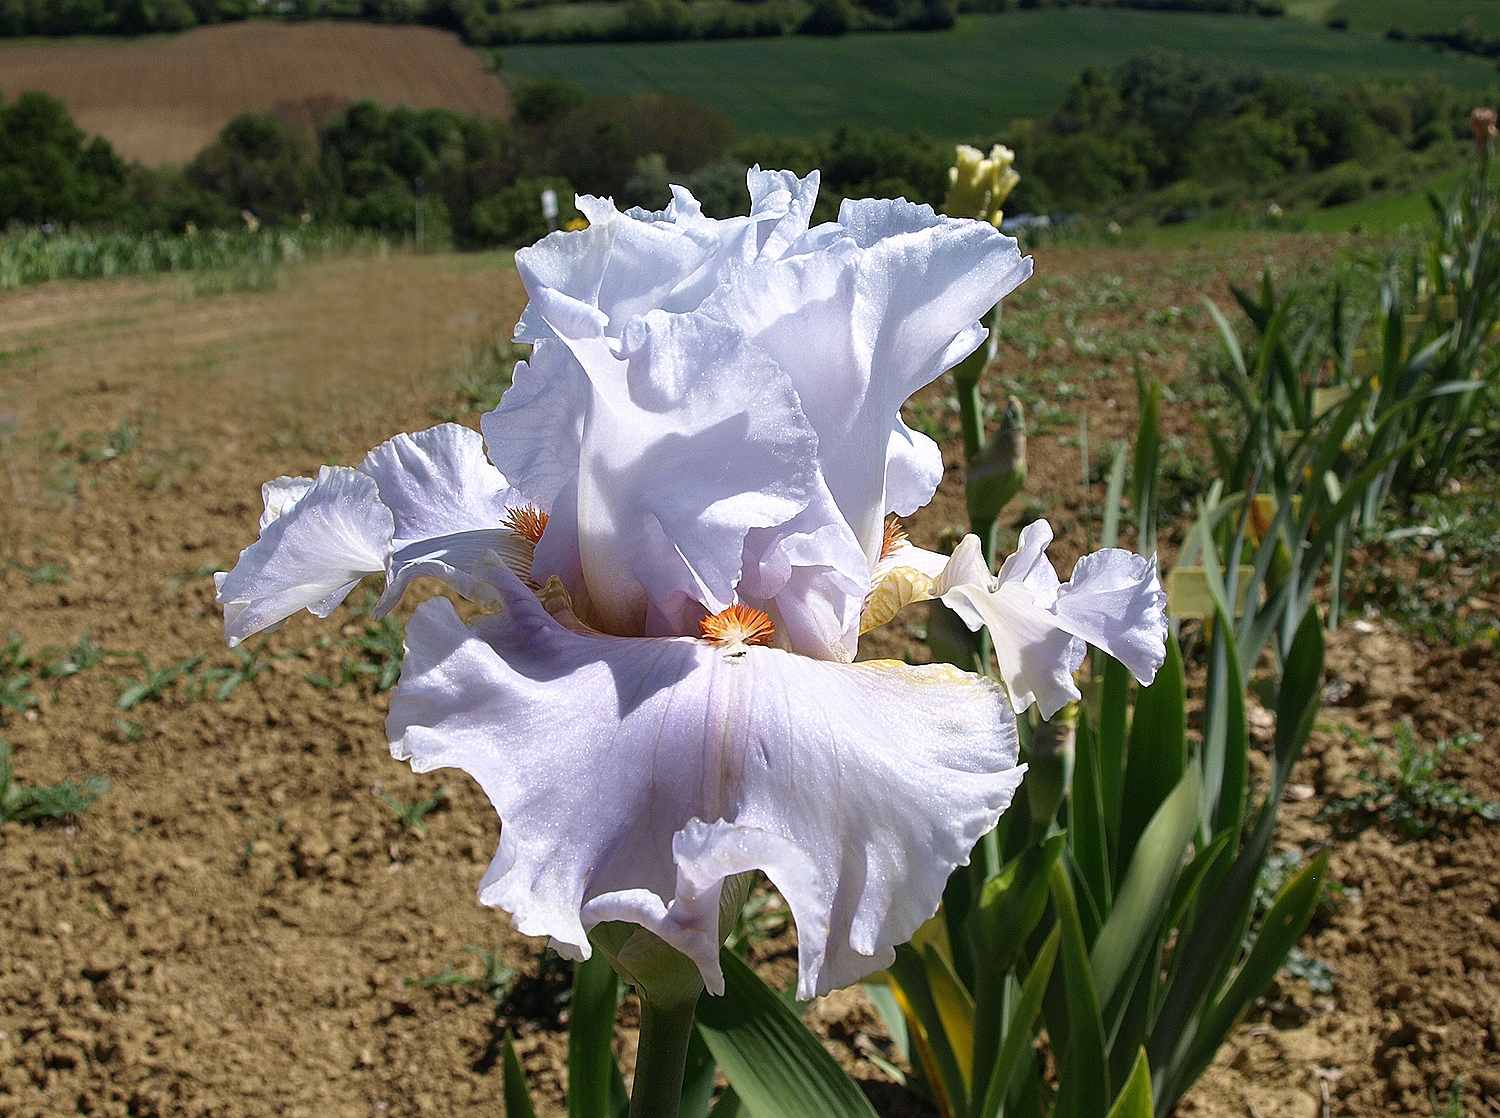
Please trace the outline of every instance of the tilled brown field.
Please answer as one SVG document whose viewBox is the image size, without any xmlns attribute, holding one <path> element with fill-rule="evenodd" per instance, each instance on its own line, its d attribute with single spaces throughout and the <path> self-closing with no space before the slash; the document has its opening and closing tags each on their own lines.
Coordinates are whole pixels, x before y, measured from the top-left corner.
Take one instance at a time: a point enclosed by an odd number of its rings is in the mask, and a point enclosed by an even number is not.
<svg viewBox="0 0 1500 1118">
<path fill-rule="evenodd" d="M 451 33 L 428 28 L 345 23 L 288 23 L 244 22 L 199 28 L 171 38 L 157 37 L 139 41 L 95 41 L 0 46 L 0 88 L 9 98 L 25 90 L 42 90 L 63 99 L 80 128 L 106 137 L 122 156 L 147 163 L 186 162 L 211 141 L 225 122 L 242 112 L 281 109 L 295 120 L 329 114 L 349 102 L 370 97 L 389 107 L 448 108 L 483 118 L 509 116 L 509 97 L 503 82 Z"/>
<path fill-rule="evenodd" d="M 347 608 L 323 623 L 300 615 L 263 647 L 266 670 L 215 702 L 216 681 L 194 691 L 193 674 L 231 666 L 207 574 L 254 538 L 261 481 L 360 458 L 373 443 L 460 408 L 453 381 L 466 351 L 509 329 L 523 302 L 519 282 L 497 257 L 393 257 L 309 263 L 272 292 L 183 300 L 172 280 L 48 285 L 0 295 L 0 635 L 14 631 L 28 653 L 76 645 L 86 632 L 107 651 L 148 656 L 154 669 L 204 655 L 192 671 L 127 711 L 116 702 L 145 667 L 122 655 L 73 676 L 35 681 L 31 713 L 5 712 L 18 778 L 31 785 L 108 774 L 112 789 L 70 826 L 0 826 L 0 1118 L 73 1115 L 493 1115 L 501 1112 L 497 1042 L 511 1027 L 544 1115 L 563 1115 L 567 972 L 473 895 L 499 834 L 496 816 L 462 773 L 415 776 L 389 758 L 372 676 L 328 690 L 307 674 L 336 678 L 367 622 Z M 1478 795 L 1500 799 L 1500 661 L 1487 643 L 1456 653 L 1367 626 L 1334 635 L 1329 658 L 1336 700 L 1290 787 L 1283 846 L 1336 842 L 1332 876 L 1352 890 L 1302 944 L 1337 971 L 1330 996 L 1293 981 L 1238 1034 L 1183 1107 L 1211 1118 L 1431 1113 L 1426 1092 L 1464 1074 L 1470 1116 L 1500 1107 L 1500 828 L 1483 825 L 1404 843 L 1378 828 L 1339 837 L 1313 818 L 1326 797 L 1350 793 L 1362 756 L 1331 725 L 1387 734 L 1392 719 L 1409 716 L 1425 739 L 1477 730 L 1488 737 L 1452 769 Z M 1190 299 L 1181 268 L 1141 254 L 1075 252 L 1039 259 L 1039 274 L 1088 290 L 1108 275 L 1132 276 L 1157 302 L 1069 324 L 1073 345 Z M 925 1113 L 860 1054 L 887 1039 L 857 989 L 815 1003 L 808 1019 L 892 1117 Z M 1031 492 L 1053 496 L 1062 567 L 1081 550 L 1078 447 L 1050 436 L 1033 440 Z M 1133 390 L 1126 365 L 1090 387 L 1098 438 L 1126 433 L 1133 422 Z M 480 985 L 422 981 L 482 974 L 473 946 L 518 972 L 498 1005 Z M 927 544 L 962 513 L 956 474 L 911 531 Z M 757 962 L 772 982 L 789 979 L 794 936 L 788 932 L 755 945 Z M 448 789 L 423 831 L 404 825 L 380 795 L 409 804 L 443 787 Z M 1007 346 L 1008 375 L 1041 375 L 1049 354 Z M 1180 381 L 1194 371 L 1183 355 L 1159 360 L 1160 375 Z M 112 457 L 97 452 L 123 424 L 140 435 Z M 629 1067 L 633 1015 L 625 1005 L 619 1045 Z M 883 652 L 917 651 L 898 629 Z"/>
</svg>

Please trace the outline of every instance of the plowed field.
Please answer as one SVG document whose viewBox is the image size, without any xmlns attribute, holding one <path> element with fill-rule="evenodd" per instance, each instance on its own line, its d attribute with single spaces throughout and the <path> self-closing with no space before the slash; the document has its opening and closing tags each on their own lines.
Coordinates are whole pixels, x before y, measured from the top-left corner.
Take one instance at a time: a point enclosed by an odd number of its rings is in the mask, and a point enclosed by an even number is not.
<svg viewBox="0 0 1500 1118">
<path fill-rule="evenodd" d="M 308 118 L 358 99 L 372 98 L 388 106 L 443 107 L 482 117 L 509 115 L 509 99 L 503 82 L 451 33 L 425 28 L 333 23 L 279 24 L 252 22 L 201 28 L 173 38 L 131 42 L 84 41 L 0 48 L 0 91 L 11 97 L 24 90 L 43 90 L 62 99 L 81 128 L 106 137 L 124 157 L 150 163 L 185 162 L 213 139 L 224 123 L 241 112 L 281 109 L 296 118 Z"/>
<path fill-rule="evenodd" d="M 321 623 L 301 614 L 259 647 L 260 672 L 220 697 L 214 669 L 233 668 L 209 576 L 255 536 L 262 480 L 360 460 L 369 446 L 460 408 L 453 380 L 466 352 L 511 328 L 525 295 L 497 256 L 395 256 L 309 263 L 274 290 L 185 300 L 170 279 L 46 284 L 0 295 L 0 661 L 93 641 L 113 655 L 85 670 L 19 685 L 35 699 L 0 716 L 24 785 L 109 775 L 111 790 L 68 825 L 0 825 L 0 1118 L 61 1118 L 65 1115 L 380 1118 L 500 1114 L 499 1039 L 511 1028 L 543 1118 L 564 1115 L 567 970 L 473 897 L 500 828 L 476 784 L 453 770 L 419 777 L 389 758 L 374 675 L 338 678 L 368 620 L 348 607 Z M 1500 826 L 1479 822 L 1408 842 L 1376 826 L 1344 834 L 1316 817 L 1328 798 L 1355 793 L 1366 755 L 1335 727 L 1386 737 L 1394 720 L 1409 717 L 1422 741 L 1476 731 L 1485 740 L 1444 772 L 1487 800 L 1500 798 L 1500 659 L 1488 639 L 1461 649 L 1426 646 L 1385 623 L 1357 622 L 1330 637 L 1328 706 L 1288 789 L 1278 850 L 1331 844 L 1340 900 L 1301 943 L 1332 970 L 1329 993 L 1283 975 L 1179 1109 L 1183 1118 L 1365 1118 L 1432 1114 L 1428 1088 L 1445 1095 L 1460 1074 L 1467 1115 L 1500 1114 Z M 1044 434 L 1044 398 L 1087 409 L 1096 448 L 1134 429 L 1132 363 L 1140 361 L 1179 395 L 1166 408 L 1169 431 L 1190 429 L 1196 350 L 1209 325 L 1185 310 L 1202 290 L 1228 303 L 1222 280 L 1317 246 L 1289 237 L 1228 252 L 1038 251 L 1037 275 L 1010 303 L 999 372 L 1036 391 L 1027 493 L 1043 503 L 1061 536 L 1051 555 L 1065 573 L 1085 546 L 1076 422 L 1062 417 Z M 857 987 L 818 1001 L 806 1018 L 891 1118 L 933 1118 L 934 1112 L 885 1081 L 868 1052 L 899 1058 Z M 907 524 L 928 547 L 964 510 L 955 467 L 932 504 Z M 756 942 L 753 961 L 778 986 L 794 974 L 794 931 Z M 147 672 L 190 661 L 185 674 L 122 710 L 123 694 Z M 516 969 L 514 985 L 492 1001 L 473 947 Z M 389 805 L 437 796 L 425 830 L 405 825 Z M 632 1067 L 636 1009 L 626 1003 L 617 1040 L 626 1071 Z M 1264 779 L 1268 713 L 1257 707 L 1256 776 Z M 897 625 L 877 654 L 921 654 Z M 1071 371 L 1065 353 L 1103 366 L 1088 387 Z M 1115 338 L 1130 361 L 1101 349 Z"/>
</svg>

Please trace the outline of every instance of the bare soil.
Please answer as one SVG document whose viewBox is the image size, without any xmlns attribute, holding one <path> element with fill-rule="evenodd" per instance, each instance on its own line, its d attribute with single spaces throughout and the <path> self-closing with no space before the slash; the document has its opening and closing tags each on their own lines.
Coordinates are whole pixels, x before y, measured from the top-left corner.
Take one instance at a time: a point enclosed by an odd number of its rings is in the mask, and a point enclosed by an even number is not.
<svg viewBox="0 0 1500 1118">
<path fill-rule="evenodd" d="M 543 1115 L 563 1115 L 567 972 L 473 895 L 498 839 L 498 821 L 475 786 L 457 772 L 417 777 L 389 758 L 381 723 L 386 704 L 368 676 L 330 691 L 305 676 L 336 676 L 366 620 L 346 608 L 325 623 L 298 616 L 264 646 L 269 668 L 219 702 L 179 681 L 126 712 L 115 704 L 143 666 L 120 656 L 73 677 L 34 681 L 35 709 L 6 715 L 19 780 L 32 785 L 108 774 L 112 789 L 69 826 L 0 826 L 0 1118 L 73 1115 L 493 1115 L 500 1112 L 497 1040 L 512 1028 Z M 109 651 L 146 654 L 155 668 L 205 654 L 195 671 L 231 665 L 206 570 L 228 565 L 255 534 L 261 481 L 360 458 L 372 444 L 462 406 L 452 384 L 465 355 L 511 325 L 524 296 L 502 257 L 395 256 L 306 264 L 274 291 L 184 300 L 172 280 L 48 284 L 0 296 L 0 634 L 13 630 L 33 654 L 90 635 Z M 1243 1027 L 1182 1108 L 1211 1118 L 1430 1113 L 1427 1092 L 1463 1074 L 1469 1115 L 1500 1109 L 1500 829 L 1480 823 L 1409 843 L 1378 827 L 1341 835 L 1313 818 L 1327 797 L 1352 792 L 1362 753 L 1333 728 L 1318 732 L 1288 791 L 1283 847 L 1334 843 L 1333 876 L 1351 891 L 1301 945 L 1336 970 L 1329 996 L 1289 979 Z M 1350 628 L 1332 637 L 1328 721 L 1382 736 L 1406 716 L 1426 739 L 1477 730 L 1486 741 L 1454 759 L 1451 773 L 1479 795 L 1500 799 L 1500 662 L 1490 644 L 1428 649 L 1393 631 Z M 856 989 L 817 1002 L 808 1019 L 892 1116 L 922 1113 L 861 1054 L 887 1038 Z M 1084 287 L 1106 274 L 1131 273 L 1160 301 L 1122 312 L 1133 320 L 1189 298 L 1176 271 L 1139 253 L 1045 255 L 1038 269 Z M 1055 496 L 1062 571 L 1082 548 L 1078 450 L 1050 436 L 1032 439 L 1030 492 Z M 1124 434 L 1135 422 L 1128 363 L 1078 402 L 1105 431 Z M 492 952 L 518 976 L 499 1005 L 477 984 L 421 983 L 438 976 L 479 977 L 481 961 L 469 946 Z M 911 524 L 922 543 L 964 518 L 954 470 L 935 503 Z M 795 936 L 788 930 L 754 948 L 769 981 L 789 981 Z M 404 825 L 380 795 L 408 803 L 448 789 L 423 832 Z M 104 461 L 95 451 L 123 422 L 139 432 L 139 445 Z M 619 1047 L 629 1066 L 634 1010 L 625 1005 Z M 887 652 L 920 648 L 904 630 Z M 1194 374 L 1186 359 L 1164 371 L 1181 380 Z M 1005 362 L 1029 370 L 1036 361 L 1012 351 Z"/>
<path fill-rule="evenodd" d="M 149 163 L 185 163 L 213 140 L 224 123 L 243 112 L 280 110 L 292 122 L 310 128 L 354 100 L 371 98 L 389 107 L 446 108 L 483 118 L 509 116 L 507 88 L 455 34 L 428 28 L 321 22 L 286 24 L 251 21 L 198 28 L 174 37 L 152 37 L 138 41 L 89 40 L 55 43 L 33 40 L 0 48 L 0 90 L 11 97 L 28 90 L 43 90 L 65 101 L 74 120 L 87 132 L 104 136 L 123 157 Z"/>
</svg>

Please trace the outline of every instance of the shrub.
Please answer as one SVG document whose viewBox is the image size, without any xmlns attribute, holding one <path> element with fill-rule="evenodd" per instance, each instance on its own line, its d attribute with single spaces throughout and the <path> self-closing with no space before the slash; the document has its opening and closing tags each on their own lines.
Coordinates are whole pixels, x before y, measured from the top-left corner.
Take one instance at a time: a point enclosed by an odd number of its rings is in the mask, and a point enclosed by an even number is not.
<svg viewBox="0 0 1500 1118">
<path fill-rule="evenodd" d="M 550 188 L 557 192 L 559 209 L 558 226 L 562 227 L 580 216 L 574 204 L 574 190 L 565 179 L 544 176 L 537 178 L 522 178 L 498 194 L 475 205 L 471 217 L 473 237 L 482 244 L 529 245 L 549 233 L 548 223 L 542 212 L 541 191 Z"/>
<path fill-rule="evenodd" d="M 190 185 L 220 195 L 233 209 L 250 211 L 262 221 L 273 222 L 305 213 L 314 199 L 325 192 L 314 144 L 305 134 L 295 131 L 270 114 L 247 113 L 230 120 L 221 131 L 218 139 L 194 158 L 185 171 Z"/>
<path fill-rule="evenodd" d="M 25 92 L 9 105 L 0 104 L 0 222 L 16 221 L 38 223 L 48 220 L 61 223 L 118 221 L 128 215 L 129 206 L 124 194 L 125 165 L 106 140 L 97 136 L 85 142 L 85 133 L 72 121 L 63 102 L 42 92 Z"/>
</svg>

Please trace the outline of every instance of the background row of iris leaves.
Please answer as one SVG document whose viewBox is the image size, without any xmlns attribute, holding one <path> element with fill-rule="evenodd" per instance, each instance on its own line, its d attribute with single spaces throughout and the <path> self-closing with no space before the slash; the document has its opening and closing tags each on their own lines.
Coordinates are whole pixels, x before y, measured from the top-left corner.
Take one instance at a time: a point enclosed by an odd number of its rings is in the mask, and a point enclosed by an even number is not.
<svg viewBox="0 0 1500 1118">
<path fill-rule="evenodd" d="M 1014 805 L 949 882 L 939 914 L 865 988 L 913 1072 L 887 1068 L 947 1118 L 1148 1118 L 1168 1115 L 1287 960 L 1322 897 L 1328 851 L 1295 868 L 1269 896 L 1263 884 L 1285 783 L 1313 730 L 1322 695 L 1325 622 L 1335 626 L 1348 547 L 1359 527 L 1443 484 L 1474 440 L 1493 439 L 1500 381 L 1493 339 L 1500 324 L 1500 210 L 1485 153 L 1450 199 L 1433 199 L 1437 227 L 1419 249 L 1390 257 L 1373 307 L 1358 308 L 1340 287 L 1280 299 L 1267 277 L 1257 294 L 1235 291 L 1248 322 L 1248 344 L 1214 308 L 1227 353 L 1222 382 L 1239 416 L 1237 445 L 1210 430 L 1216 473 L 1177 563 L 1208 597 L 1200 624 L 1173 619 L 1166 662 L 1150 687 L 1136 687 L 1123 665 L 1094 650 L 1080 702 L 1048 722 L 1022 717 L 1023 758 L 1032 766 Z M 800 1004 L 765 985 L 732 947 L 723 949 L 726 995 L 701 997 L 681 1106 L 684 1117 L 873 1118 L 871 1103 L 799 1019 Z M 612 1043 L 622 986 L 601 953 L 576 968 L 570 1022 L 570 1118 L 625 1115 L 629 1101 Z M 1139 551 L 1156 547 L 1160 387 L 1140 379 L 1140 421 L 1132 453 L 1117 447 L 1108 473 L 1101 545 L 1116 544 L 1128 495 Z M 1012 424 L 985 440 L 982 377 L 995 343 L 954 370 L 971 476 L 970 526 L 993 545 L 998 515 L 1020 487 L 1017 468 L 997 470 Z M 1258 685 L 1277 715 L 1267 781 L 1257 788 L 1250 774 L 1245 694 L 1266 651 L 1275 671 Z M 984 669 L 989 649 L 937 606 L 928 633 L 936 658 Z M 503 1053 L 508 1114 L 517 1118 L 534 1113 L 509 1039 Z M 1201 738 L 1189 740 L 1185 662 L 1204 667 Z M 720 1069 L 731 1086 L 715 1094 Z"/>
</svg>

